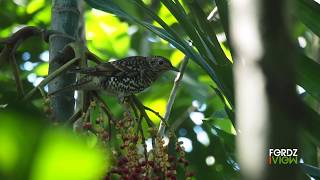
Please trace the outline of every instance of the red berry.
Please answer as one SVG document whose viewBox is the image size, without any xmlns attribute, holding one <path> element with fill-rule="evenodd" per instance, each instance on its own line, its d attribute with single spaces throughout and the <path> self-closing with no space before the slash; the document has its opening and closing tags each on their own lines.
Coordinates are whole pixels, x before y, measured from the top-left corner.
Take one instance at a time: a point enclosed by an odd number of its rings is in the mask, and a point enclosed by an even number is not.
<svg viewBox="0 0 320 180">
<path fill-rule="evenodd" d="M 170 178 L 171 180 L 175 180 L 178 179 L 174 176 L 171 176 Z"/>
<path fill-rule="evenodd" d="M 90 122 L 86 122 L 83 124 L 83 128 L 86 129 L 91 129 L 92 128 L 92 124 Z"/>
<path fill-rule="evenodd" d="M 136 143 L 138 142 L 139 138 L 138 136 L 134 136 L 133 138 L 133 142 Z"/>
<path fill-rule="evenodd" d="M 154 167 L 154 161 L 148 161 L 148 164 L 152 167 Z"/>
<path fill-rule="evenodd" d="M 138 174 L 142 172 L 142 168 L 141 167 L 137 167 L 136 169 L 135 167 L 135 173 L 139 173 Z"/>
<path fill-rule="evenodd" d="M 168 171 L 166 174 L 167 177 L 173 177 L 174 175 L 172 171 Z"/>
<path fill-rule="evenodd" d="M 129 172 L 130 171 L 126 168 L 121 168 L 120 171 L 124 174 L 128 174 Z"/>
<path fill-rule="evenodd" d="M 121 166 L 127 163 L 128 161 L 127 157 L 123 157 L 118 160 L 118 165 Z"/>
</svg>

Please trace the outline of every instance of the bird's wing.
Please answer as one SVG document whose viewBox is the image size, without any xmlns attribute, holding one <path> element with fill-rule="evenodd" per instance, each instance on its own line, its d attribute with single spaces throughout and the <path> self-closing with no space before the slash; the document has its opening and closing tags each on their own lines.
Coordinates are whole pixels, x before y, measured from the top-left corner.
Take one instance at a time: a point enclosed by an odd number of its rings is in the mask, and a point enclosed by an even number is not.
<svg viewBox="0 0 320 180">
<path fill-rule="evenodd" d="M 136 71 L 142 69 L 144 67 L 148 66 L 148 64 L 146 58 L 147 57 L 139 56 L 131 56 L 115 61 L 111 61 L 110 63 L 120 69 L 128 71 Z"/>
<path fill-rule="evenodd" d="M 115 74 L 117 74 L 123 71 L 123 70 L 120 69 L 113 65 L 109 62 L 105 62 L 97 65 L 93 67 L 84 67 L 72 69 L 67 72 L 72 73 L 76 73 L 85 74 L 93 76 L 109 76 Z"/>
<path fill-rule="evenodd" d="M 147 67 L 148 65 L 145 59 L 145 57 L 141 56 L 130 56 L 132 57 L 127 57 L 119 60 L 110 62 L 114 67 L 120 71 L 122 71 L 115 74 L 121 76 L 125 74 L 127 76 L 135 76 L 140 75 L 141 71 Z"/>
<path fill-rule="evenodd" d="M 133 76 L 140 75 L 140 72 L 143 68 L 145 61 L 142 56 L 130 56 L 132 57 L 128 57 L 115 61 L 107 62 L 99 64 L 94 67 L 90 67 L 75 69 L 69 72 L 77 73 L 86 74 L 94 76 L 124 76 L 122 75 Z"/>
</svg>

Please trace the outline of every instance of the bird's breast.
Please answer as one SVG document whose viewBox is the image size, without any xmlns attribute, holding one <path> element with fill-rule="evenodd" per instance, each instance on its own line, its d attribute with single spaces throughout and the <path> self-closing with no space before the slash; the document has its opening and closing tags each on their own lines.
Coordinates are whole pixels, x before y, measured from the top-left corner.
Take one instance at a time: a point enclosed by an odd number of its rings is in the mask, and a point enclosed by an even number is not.
<svg viewBox="0 0 320 180">
<path fill-rule="evenodd" d="M 126 76 L 122 76 L 120 77 L 109 77 L 105 78 L 102 82 L 102 86 L 103 86 L 105 90 L 109 91 L 111 93 L 116 94 L 129 95 L 141 92 L 142 91 L 151 85 L 151 82 L 147 82 L 142 80 L 139 76 L 134 76 L 130 77 Z"/>
</svg>

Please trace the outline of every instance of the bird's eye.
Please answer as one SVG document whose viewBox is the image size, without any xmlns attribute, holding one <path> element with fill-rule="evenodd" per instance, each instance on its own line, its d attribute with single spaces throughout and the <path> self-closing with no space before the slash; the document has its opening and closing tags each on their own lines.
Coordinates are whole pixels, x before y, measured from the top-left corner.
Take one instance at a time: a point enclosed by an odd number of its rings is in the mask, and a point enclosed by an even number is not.
<svg viewBox="0 0 320 180">
<path fill-rule="evenodd" d="M 164 63 L 163 61 L 159 61 L 158 64 L 161 65 Z"/>
</svg>

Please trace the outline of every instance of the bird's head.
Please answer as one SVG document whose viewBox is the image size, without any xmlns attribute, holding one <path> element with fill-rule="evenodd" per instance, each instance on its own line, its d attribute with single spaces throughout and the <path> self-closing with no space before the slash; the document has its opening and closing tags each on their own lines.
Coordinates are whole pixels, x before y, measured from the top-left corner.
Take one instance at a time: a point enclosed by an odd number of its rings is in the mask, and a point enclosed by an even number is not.
<svg viewBox="0 0 320 180">
<path fill-rule="evenodd" d="M 153 70 L 160 72 L 163 72 L 171 70 L 174 71 L 179 72 L 179 70 L 171 64 L 171 62 L 167 59 L 161 56 L 154 56 L 153 58 L 152 56 L 149 62 L 152 69 Z"/>
</svg>

